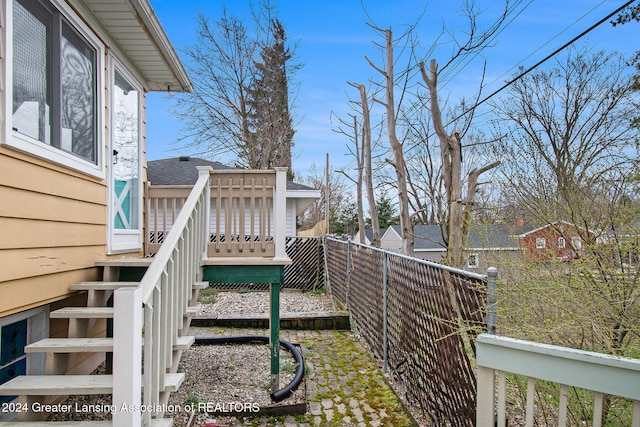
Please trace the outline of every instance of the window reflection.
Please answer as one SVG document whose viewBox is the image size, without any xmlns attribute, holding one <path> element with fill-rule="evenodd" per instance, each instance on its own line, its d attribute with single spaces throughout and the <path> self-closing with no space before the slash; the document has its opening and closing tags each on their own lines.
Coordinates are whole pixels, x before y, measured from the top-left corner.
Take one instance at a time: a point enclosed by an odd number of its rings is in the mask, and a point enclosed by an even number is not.
<svg viewBox="0 0 640 427">
<path fill-rule="evenodd" d="M 113 169 L 115 213 L 114 226 L 118 229 L 137 229 L 139 213 L 139 125 L 139 92 L 116 70 L 114 81 L 113 130 L 113 146 L 114 152 Z"/>
</svg>

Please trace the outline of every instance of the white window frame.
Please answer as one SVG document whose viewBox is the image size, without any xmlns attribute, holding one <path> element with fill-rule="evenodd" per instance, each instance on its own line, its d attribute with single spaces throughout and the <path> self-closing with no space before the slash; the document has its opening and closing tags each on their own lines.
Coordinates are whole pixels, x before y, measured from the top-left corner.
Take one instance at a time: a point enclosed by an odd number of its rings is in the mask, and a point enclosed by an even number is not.
<svg viewBox="0 0 640 427">
<path fill-rule="evenodd" d="M 111 113 L 115 112 L 114 103 L 115 101 L 112 90 L 115 83 L 115 76 L 116 70 L 139 92 L 138 113 L 138 157 L 139 161 L 138 166 L 138 176 L 139 180 L 138 191 L 139 202 L 138 213 L 138 229 L 115 229 L 113 222 L 113 210 L 114 202 L 113 179 L 111 171 L 108 175 L 109 184 L 108 199 L 109 203 L 108 214 L 108 254 L 137 252 L 142 250 L 143 244 L 142 240 L 143 232 L 143 219 L 144 201 L 142 196 L 144 183 L 142 174 L 143 152 L 143 102 L 144 92 L 142 86 L 127 69 L 123 64 L 114 57 L 110 55 L 109 60 L 109 109 Z M 113 143 L 113 132 L 115 118 L 112 113 L 109 118 L 109 129 L 108 133 L 109 149 L 112 149 Z M 111 160 L 111 155 L 107 157 Z"/>
<path fill-rule="evenodd" d="M 467 266 L 471 269 L 474 269 L 479 267 L 479 260 L 478 253 L 470 253 L 468 256 Z"/>
<path fill-rule="evenodd" d="M 104 156 L 104 96 L 105 78 L 104 67 L 105 47 L 84 22 L 75 13 L 67 4 L 58 0 L 46 0 L 62 14 L 79 34 L 96 50 L 96 103 L 95 107 L 96 125 L 96 164 L 88 161 L 13 130 L 13 126 L 11 114 L 13 99 L 13 0 L 3 1 L 6 30 L 4 34 L 4 49 L 5 55 L 4 72 L 5 90 L 2 99 L 5 118 L 2 139 L 2 144 L 23 152 L 97 178 L 105 179 Z"/>
<path fill-rule="evenodd" d="M 559 237 L 558 240 L 558 248 L 562 249 L 566 248 L 566 239 L 563 237 Z"/>
<path fill-rule="evenodd" d="M 5 317 L 0 318 L 0 328 L 7 325 L 27 319 L 27 345 L 45 338 L 49 337 L 49 304 Z M 46 353 L 27 353 L 25 356 L 27 360 L 27 364 L 26 371 L 27 375 L 44 375 L 46 366 Z M 16 413 L 6 413 L 0 412 L 0 421 L 13 421 L 16 417 Z"/>
<path fill-rule="evenodd" d="M 546 238 L 542 237 L 537 237 L 536 240 L 536 248 L 539 249 L 545 249 L 546 247 Z"/>
<path fill-rule="evenodd" d="M 571 245 L 574 250 L 581 250 L 582 248 L 582 241 L 581 237 L 577 236 L 575 236 L 571 238 Z"/>
</svg>

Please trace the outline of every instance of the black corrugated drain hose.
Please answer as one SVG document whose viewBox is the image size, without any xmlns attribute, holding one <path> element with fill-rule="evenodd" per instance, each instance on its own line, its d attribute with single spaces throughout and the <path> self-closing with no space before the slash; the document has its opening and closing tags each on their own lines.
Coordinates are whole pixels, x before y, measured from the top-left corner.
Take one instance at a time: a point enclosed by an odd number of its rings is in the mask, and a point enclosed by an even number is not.
<svg viewBox="0 0 640 427">
<path fill-rule="evenodd" d="M 304 361 L 300 352 L 294 345 L 289 342 L 284 340 L 280 340 L 280 346 L 288 350 L 292 355 L 297 365 L 296 371 L 293 380 L 283 388 L 270 394 L 270 398 L 275 402 L 279 402 L 284 400 L 290 396 L 298 387 L 302 381 L 305 372 Z M 269 337 L 260 335 L 241 335 L 239 336 L 196 337 L 195 341 L 195 345 L 212 345 L 235 344 L 245 344 L 256 343 L 269 344 Z"/>
</svg>

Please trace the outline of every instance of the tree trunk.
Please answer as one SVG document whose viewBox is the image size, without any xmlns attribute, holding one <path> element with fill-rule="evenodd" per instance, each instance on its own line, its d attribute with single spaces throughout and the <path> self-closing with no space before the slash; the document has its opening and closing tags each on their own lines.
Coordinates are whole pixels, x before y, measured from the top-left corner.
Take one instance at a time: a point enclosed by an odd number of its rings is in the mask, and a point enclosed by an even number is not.
<svg viewBox="0 0 640 427">
<path fill-rule="evenodd" d="M 446 264 L 455 267 L 462 267 L 462 246 L 463 242 L 462 235 L 462 214 L 461 145 L 459 135 L 455 130 L 449 137 L 444 127 L 438 100 L 437 87 L 437 64 L 435 60 L 430 61 L 430 76 L 428 76 L 423 63 L 420 64 L 421 74 L 429 90 L 431 110 L 435 132 L 439 139 L 440 143 L 443 179 L 445 188 L 447 212 L 447 225 L 446 230 L 447 254 L 445 260 Z"/>
<path fill-rule="evenodd" d="M 365 173 L 365 184 L 366 188 L 373 235 L 371 244 L 376 247 L 380 247 L 380 229 L 378 213 L 373 188 L 372 163 L 371 135 L 370 113 L 365 85 L 360 84 L 358 87 L 360 93 L 362 105 L 363 117 L 362 148 L 362 160 L 364 161 Z"/>
<path fill-rule="evenodd" d="M 388 132 L 390 144 L 394 155 L 394 166 L 396 174 L 399 204 L 399 212 L 402 242 L 402 250 L 405 255 L 413 256 L 414 242 L 413 226 L 409 212 L 405 161 L 404 160 L 403 146 L 397 138 L 394 93 L 394 62 L 392 32 L 390 29 L 385 31 L 386 37 L 386 52 L 387 56 L 386 60 L 387 66 L 384 72 L 386 84 L 386 109 Z"/>
</svg>

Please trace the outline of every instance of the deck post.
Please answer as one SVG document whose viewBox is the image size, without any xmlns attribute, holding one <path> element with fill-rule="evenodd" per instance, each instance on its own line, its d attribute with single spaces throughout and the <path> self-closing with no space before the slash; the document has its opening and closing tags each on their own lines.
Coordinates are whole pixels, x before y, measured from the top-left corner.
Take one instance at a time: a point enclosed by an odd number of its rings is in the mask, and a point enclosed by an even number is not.
<svg viewBox="0 0 640 427">
<path fill-rule="evenodd" d="M 116 409 L 113 415 L 113 425 L 127 427 L 135 427 L 140 425 L 141 421 L 142 360 L 142 331 L 143 327 L 142 302 L 143 290 L 140 286 L 135 288 L 120 288 L 114 292 L 114 316 L 113 387 L 113 404 Z"/>
<path fill-rule="evenodd" d="M 273 394 L 279 390 L 279 361 L 280 345 L 279 341 L 280 323 L 279 313 L 280 303 L 280 283 L 271 283 L 270 288 L 270 338 L 269 342 L 270 348 L 271 370 L 271 390 Z"/>
<path fill-rule="evenodd" d="M 476 427 L 494 427 L 494 413 L 495 409 L 494 405 L 495 393 L 495 373 L 493 369 L 481 366 L 478 366 L 477 373 Z"/>
<path fill-rule="evenodd" d="M 206 220 L 204 226 L 205 242 L 203 250 L 202 259 L 208 258 L 208 246 L 210 239 L 211 210 L 211 190 L 210 179 L 207 184 L 205 192 L 207 196 L 206 199 L 205 204 Z M 211 166 L 196 166 L 199 176 L 204 175 L 209 175 L 213 169 Z"/>
<path fill-rule="evenodd" d="M 288 257 L 286 253 L 286 196 L 286 177 L 287 167 L 276 167 L 276 180 L 273 199 L 274 221 L 274 235 L 275 253 L 274 260 L 288 260 Z"/>
</svg>

